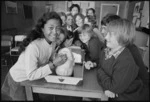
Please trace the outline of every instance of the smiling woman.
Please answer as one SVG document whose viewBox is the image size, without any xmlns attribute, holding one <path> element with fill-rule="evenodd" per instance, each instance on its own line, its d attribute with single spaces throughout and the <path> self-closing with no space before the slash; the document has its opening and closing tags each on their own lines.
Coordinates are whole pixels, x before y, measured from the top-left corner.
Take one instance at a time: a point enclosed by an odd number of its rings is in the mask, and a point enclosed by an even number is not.
<svg viewBox="0 0 150 102">
<path fill-rule="evenodd" d="M 61 26 L 62 22 L 60 16 L 55 12 L 48 12 L 44 14 L 43 15 L 38 21 L 37 24 L 33 30 L 31 30 L 31 31 L 23 41 L 21 46 L 20 47 L 20 53 L 19 57 L 17 61 L 10 69 L 6 77 L 2 87 L 2 94 L 9 95 L 7 96 L 12 98 L 12 100 L 26 100 L 25 91 L 25 87 L 20 85 L 20 82 L 27 80 L 37 80 L 43 78 L 48 75 L 53 73 L 54 72 L 56 67 L 61 65 L 66 62 L 66 58 L 64 55 L 60 56 L 56 56 L 51 62 L 50 60 L 50 56 L 51 58 L 54 48 L 55 50 L 56 44 L 56 39 L 58 28 Z"/>
</svg>

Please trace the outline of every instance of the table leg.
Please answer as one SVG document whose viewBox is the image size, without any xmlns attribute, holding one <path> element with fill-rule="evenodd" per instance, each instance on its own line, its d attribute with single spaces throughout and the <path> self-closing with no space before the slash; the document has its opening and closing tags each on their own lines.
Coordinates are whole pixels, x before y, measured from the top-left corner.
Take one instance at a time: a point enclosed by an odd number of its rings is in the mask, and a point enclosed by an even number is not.
<svg viewBox="0 0 150 102">
<path fill-rule="evenodd" d="M 27 101 L 33 101 L 33 100 L 32 87 L 26 86 L 25 85 L 26 95 Z"/>
</svg>

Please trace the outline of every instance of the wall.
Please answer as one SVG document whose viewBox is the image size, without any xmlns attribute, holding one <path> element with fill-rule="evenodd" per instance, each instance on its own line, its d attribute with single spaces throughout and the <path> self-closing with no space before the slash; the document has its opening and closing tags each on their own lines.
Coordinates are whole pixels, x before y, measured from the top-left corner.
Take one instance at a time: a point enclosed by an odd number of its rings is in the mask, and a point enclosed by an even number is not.
<svg viewBox="0 0 150 102">
<path fill-rule="evenodd" d="M 100 6 L 102 3 L 107 4 L 120 4 L 119 12 L 119 16 L 123 18 L 126 18 L 126 14 L 127 12 L 126 11 L 127 7 L 126 9 L 127 5 L 127 2 L 129 1 L 95 1 L 95 6 L 96 14 L 97 18 L 101 18 L 100 17 L 100 12 L 101 6 Z M 99 21 L 99 19 L 97 19 L 97 23 L 97 24 L 101 23 Z"/>
<path fill-rule="evenodd" d="M 66 8 L 67 10 L 66 5 L 66 1 L 50 1 L 46 3 L 48 4 L 52 4 L 53 6 L 53 10 L 57 12 L 67 12 Z"/>
<path fill-rule="evenodd" d="M 3 0 L 1 3 L 1 16 L 2 14 L 1 19 L 1 30 L 3 30 L 11 28 L 17 28 L 18 32 L 24 32 L 26 31 L 33 26 L 33 20 L 31 19 L 26 19 L 24 18 L 23 5 L 24 4 L 32 6 L 32 1 L 27 1 L 29 2 L 23 1 L 17 1 L 17 3 L 18 13 L 16 14 L 7 14 L 6 11 L 5 3 Z"/>
<path fill-rule="evenodd" d="M 48 1 L 32 1 L 33 9 L 33 25 L 35 25 L 36 24 L 38 19 L 42 16 L 45 11 L 45 6 Z"/>
</svg>

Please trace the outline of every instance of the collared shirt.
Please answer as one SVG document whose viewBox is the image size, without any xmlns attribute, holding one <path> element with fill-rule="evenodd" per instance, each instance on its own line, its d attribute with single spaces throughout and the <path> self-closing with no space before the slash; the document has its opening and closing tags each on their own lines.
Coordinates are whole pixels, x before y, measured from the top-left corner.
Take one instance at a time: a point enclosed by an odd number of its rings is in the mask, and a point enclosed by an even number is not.
<svg viewBox="0 0 150 102">
<path fill-rule="evenodd" d="M 112 52 L 111 51 L 109 48 L 105 48 L 104 50 L 105 54 L 105 60 L 106 60 L 112 57 L 113 55 L 115 58 L 116 59 L 119 55 L 122 51 L 123 51 L 125 47 L 120 47 L 122 48 L 118 48 L 116 51 Z"/>
</svg>

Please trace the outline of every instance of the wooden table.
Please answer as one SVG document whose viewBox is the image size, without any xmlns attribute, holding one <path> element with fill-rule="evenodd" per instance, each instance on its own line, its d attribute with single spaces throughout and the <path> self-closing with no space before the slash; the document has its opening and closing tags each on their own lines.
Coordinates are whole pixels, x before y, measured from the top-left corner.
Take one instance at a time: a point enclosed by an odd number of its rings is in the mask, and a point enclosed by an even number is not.
<svg viewBox="0 0 150 102">
<path fill-rule="evenodd" d="M 33 96 L 32 93 L 37 93 L 50 94 L 59 95 L 70 96 L 83 97 L 96 98 L 100 98 L 102 100 L 108 100 L 108 99 L 107 95 L 106 97 L 103 91 L 102 90 L 101 86 L 98 84 L 96 76 L 96 71 L 97 71 L 96 69 L 88 70 L 85 69 L 84 72 L 83 83 L 80 85 L 73 85 L 61 84 L 51 83 L 47 83 L 45 79 L 44 78 L 39 80 L 33 81 L 27 81 L 21 82 L 21 86 L 22 85 L 26 87 L 26 90 L 27 100 L 33 100 Z"/>
</svg>

